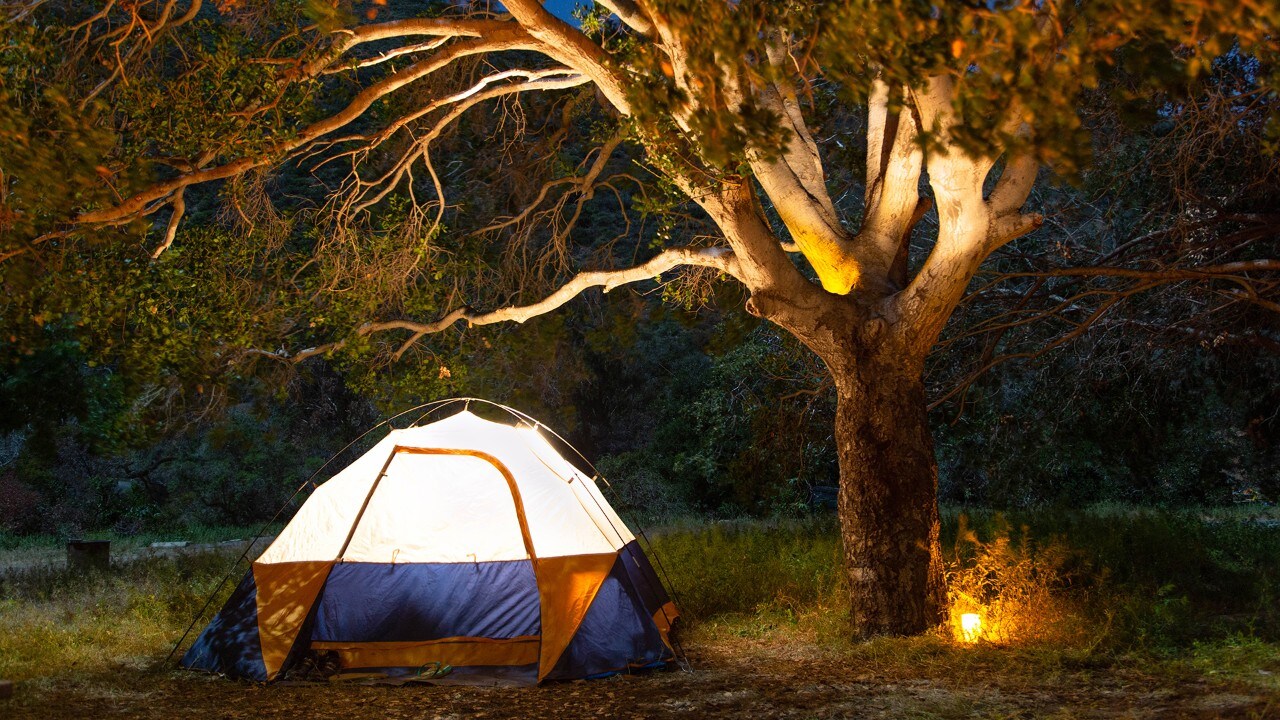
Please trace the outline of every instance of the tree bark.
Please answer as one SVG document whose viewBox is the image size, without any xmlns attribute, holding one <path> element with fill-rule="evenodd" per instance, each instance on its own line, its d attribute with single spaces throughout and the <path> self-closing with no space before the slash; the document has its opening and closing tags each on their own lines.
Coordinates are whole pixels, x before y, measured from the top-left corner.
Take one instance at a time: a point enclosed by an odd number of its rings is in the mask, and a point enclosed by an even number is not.
<svg viewBox="0 0 1280 720">
<path fill-rule="evenodd" d="M 924 387 L 918 364 L 874 341 L 869 346 L 857 343 L 843 352 L 845 362 L 829 362 L 837 391 L 838 403 L 835 426 L 840 472 L 838 507 L 854 634 L 860 637 L 921 634 L 941 622 L 945 606 L 945 590 L 939 541 L 940 523 L 937 502 L 937 468 L 927 414 Z"/>
</svg>

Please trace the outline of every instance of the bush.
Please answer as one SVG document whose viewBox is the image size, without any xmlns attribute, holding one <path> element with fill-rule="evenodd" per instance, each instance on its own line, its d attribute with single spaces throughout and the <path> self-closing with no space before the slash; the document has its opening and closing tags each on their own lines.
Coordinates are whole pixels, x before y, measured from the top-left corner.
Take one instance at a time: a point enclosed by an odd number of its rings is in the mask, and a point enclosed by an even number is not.
<svg viewBox="0 0 1280 720">
<path fill-rule="evenodd" d="M 1009 644 L 1068 640 L 1079 623 L 1071 622 L 1080 609 L 1060 591 L 1065 588 L 1064 574 L 1072 562 L 1074 553 L 1060 538 L 1038 543 L 1024 524 L 1015 535 L 1004 516 L 996 515 L 991 523 L 990 538 L 983 540 L 971 526 L 967 516 L 960 514 L 957 520 L 953 550 L 945 565 L 949 604 L 947 628 L 954 639 Z M 968 633 L 964 630 L 962 617 L 967 614 L 978 615 L 980 627 Z"/>
<path fill-rule="evenodd" d="M 18 479 L 15 471 L 0 472 L 0 531 L 15 533 L 27 533 L 37 531 L 39 523 L 39 515 L 37 511 L 41 497 L 29 486 Z"/>
</svg>

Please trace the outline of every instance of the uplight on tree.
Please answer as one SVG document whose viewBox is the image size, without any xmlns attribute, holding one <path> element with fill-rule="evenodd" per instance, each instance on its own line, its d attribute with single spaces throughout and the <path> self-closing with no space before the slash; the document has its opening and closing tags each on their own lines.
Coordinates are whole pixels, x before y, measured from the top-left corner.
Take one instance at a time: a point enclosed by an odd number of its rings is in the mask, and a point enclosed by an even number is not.
<svg viewBox="0 0 1280 720">
<path fill-rule="evenodd" d="M 982 628 L 981 616 L 976 613 L 966 613 L 961 615 L 961 639 L 967 643 L 975 643 L 981 638 Z"/>
</svg>

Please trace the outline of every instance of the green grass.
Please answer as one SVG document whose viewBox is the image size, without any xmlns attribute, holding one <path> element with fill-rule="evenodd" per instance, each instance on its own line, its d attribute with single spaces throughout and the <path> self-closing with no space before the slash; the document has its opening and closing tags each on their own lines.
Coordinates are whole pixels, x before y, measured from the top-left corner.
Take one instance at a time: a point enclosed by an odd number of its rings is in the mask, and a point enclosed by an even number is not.
<svg viewBox="0 0 1280 720">
<path fill-rule="evenodd" d="M 790 652 L 833 653 L 841 666 L 874 668 L 877 673 L 962 679 L 976 670 L 1012 677 L 1139 668 L 1176 680 L 1183 677 L 1244 684 L 1255 690 L 1280 693 L 1280 529 L 1255 522 L 1251 516 L 1184 511 L 1146 511 L 1111 507 L 1078 511 L 1054 510 L 1003 515 L 985 510 L 964 512 L 971 537 L 960 543 L 959 510 L 944 512 L 944 547 L 953 574 L 978 568 L 989 587 L 1041 592 L 1037 632 L 976 646 L 959 646 L 945 630 L 917 638 L 886 638 L 863 644 L 850 641 L 838 530 L 831 517 L 763 524 L 748 521 L 668 528 L 654 537 L 658 558 L 669 573 L 684 614 L 688 642 L 730 647 L 766 644 L 780 657 Z M 198 611 L 234 556 L 225 552 L 120 562 L 107 574 L 73 576 L 53 565 L 0 576 L 0 676 L 19 681 L 150 667 L 161 660 Z M 248 535 L 237 527 L 160 536 L 209 542 Z M 0 566 L 15 553 L 60 547 L 59 543 L 26 540 L 0 552 Z M 215 599 L 211 613 L 231 591 L 243 566 Z"/>
<path fill-rule="evenodd" d="M 162 659 L 196 614 L 236 556 L 219 553 L 208 553 L 172 558 L 153 558 L 116 565 L 111 572 L 73 575 L 63 570 L 35 569 L 0 577 L 0 677 L 20 681 L 81 671 L 94 672 L 122 666 L 140 668 Z M 216 600 L 224 600 L 238 579 L 234 577 L 222 590 Z"/>
<path fill-rule="evenodd" d="M 953 581 L 978 564 L 984 587 L 1029 598 L 1023 612 L 1037 611 L 1040 616 L 1022 622 L 1022 635 L 1005 638 L 1004 645 L 1055 647 L 1074 657 L 1112 657 L 1136 653 L 1152 658 L 1215 657 L 1216 648 L 1250 647 L 1256 655 L 1280 655 L 1280 528 L 1257 522 L 1255 513 L 1143 510 L 1111 506 L 1077 511 L 1055 510 L 1004 514 L 986 510 L 944 511 L 943 546 Z M 840 573 L 838 529 L 831 518 L 770 524 L 731 523 L 663 532 L 653 541 L 691 624 L 705 632 L 763 636 L 782 631 L 836 644 L 848 635 L 843 578 Z M 968 542 L 956 543 L 962 517 L 973 534 Z"/>
</svg>

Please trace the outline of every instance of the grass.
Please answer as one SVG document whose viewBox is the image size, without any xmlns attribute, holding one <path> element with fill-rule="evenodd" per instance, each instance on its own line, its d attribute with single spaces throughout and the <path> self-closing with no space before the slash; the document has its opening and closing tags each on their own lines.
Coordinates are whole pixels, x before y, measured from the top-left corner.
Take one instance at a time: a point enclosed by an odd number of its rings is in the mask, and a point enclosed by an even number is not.
<svg viewBox="0 0 1280 720">
<path fill-rule="evenodd" d="M 686 645 L 724 665 L 745 657 L 730 679 L 749 682 L 759 663 L 777 663 L 783 674 L 807 667 L 867 684 L 871 695 L 921 684 L 952 689 L 912 706 L 921 717 L 986 716 L 991 711 L 978 687 L 989 685 L 1006 694 L 1071 693 L 1073 688 L 1160 686 L 1172 694 L 1188 686 L 1264 698 L 1258 717 L 1280 710 L 1280 528 L 1257 522 L 1254 516 L 1192 511 L 1152 511 L 1111 508 L 1010 514 L 952 510 L 944 513 L 944 542 L 954 598 L 964 593 L 1005 630 L 971 646 L 956 641 L 947 627 L 917 638 L 884 638 L 861 644 L 850 640 L 836 526 L 831 517 L 772 523 L 741 522 L 679 527 L 655 534 L 654 545 L 683 606 Z M 162 686 L 179 695 L 195 687 L 189 677 L 156 669 L 235 556 L 226 551 L 136 560 L 116 565 L 110 573 L 77 577 L 47 565 L 0 576 L 0 676 L 49 692 L 90 679 L 107 694 L 121 682 L 135 687 Z M 207 542 L 244 535 L 234 527 L 200 537 Z M 0 553 L 0 560 L 41 545 L 34 543 Z M 230 592 L 233 581 L 224 587 L 214 607 Z M 769 679 L 762 693 L 785 681 Z M 1083 689 L 1080 702 L 1095 702 Z"/>
<path fill-rule="evenodd" d="M 81 671 L 91 672 L 120 666 L 142 668 L 162 658 L 203 605 L 210 589 L 219 581 L 233 557 L 213 552 L 176 558 L 159 557 L 130 562 L 113 568 L 112 572 L 74 576 L 65 572 L 40 568 L 0 577 L 0 677 L 21 681 Z"/>
<path fill-rule="evenodd" d="M 839 569 L 839 536 L 832 518 L 773 524 L 723 524 L 664 533 L 654 541 L 696 636 L 724 639 L 734 637 L 759 640 L 799 639 L 840 650 L 861 661 L 923 667 L 935 662 L 962 667 L 978 658 L 1007 660 L 1010 670 L 1133 664 L 1175 674 L 1189 672 L 1246 680 L 1250 685 L 1280 691 L 1280 527 L 1256 522 L 1257 513 L 1147 510 L 1111 506 L 1081 510 L 1052 510 L 1006 514 L 982 510 L 944 512 L 943 538 L 953 608 L 984 613 L 984 637 L 977 648 L 957 644 L 951 626 L 917 639 L 886 639 L 860 645 L 848 641 L 845 588 Z"/>
<path fill-rule="evenodd" d="M 83 540 L 110 540 L 113 557 L 133 554 L 148 548 L 152 543 L 182 541 L 194 544 L 211 544 L 235 539 L 248 540 L 264 529 L 262 525 L 248 526 L 196 526 L 179 529 L 150 531 L 128 536 L 120 536 L 104 531 L 83 533 L 75 538 Z M 0 531 L 0 571 L 9 568 L 39 565 L 60 565 L 65 557 L 65 544 L 68 538 L 49 534 L 19 535 Z M 277 534 L 284 525 L 278 523 L 267 527 L 263 534 L 269 536 Z"/>
</svg>

